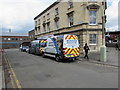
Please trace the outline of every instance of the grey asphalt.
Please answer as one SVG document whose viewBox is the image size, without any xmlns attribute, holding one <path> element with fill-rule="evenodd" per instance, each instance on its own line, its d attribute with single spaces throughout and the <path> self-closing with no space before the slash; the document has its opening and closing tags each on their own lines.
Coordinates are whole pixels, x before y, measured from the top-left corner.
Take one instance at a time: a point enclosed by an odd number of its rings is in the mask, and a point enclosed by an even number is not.
<svg viewBox="0 0 120 90">
<path fill-rule="evenodd" d="M 118 69 L 113 67 L 110 67 L 102 65 L 98 65 L 90 63 L 86 61 L 87 62 L 74 61 L 76 62 L 57 62 L 53 60 L 55 59 L 49 58 L 43 58 L 40 56 L 34 55 L 19 51 L 20 50 L 14 49 L 8 49 L 10 50 L 6 50 L 6 53 L 16 75 L 20 83 L 23 88 L 118 88 Z"/>
</svg>

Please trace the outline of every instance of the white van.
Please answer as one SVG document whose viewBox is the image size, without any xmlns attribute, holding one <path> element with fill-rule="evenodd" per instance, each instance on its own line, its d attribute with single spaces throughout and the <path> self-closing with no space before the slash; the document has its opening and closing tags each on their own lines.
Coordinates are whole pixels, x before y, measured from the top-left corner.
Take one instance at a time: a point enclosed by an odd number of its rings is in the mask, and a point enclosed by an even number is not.
<svg viewBox="0 0 120 90">
<path fill-rule="evenodd" d="M 46 47 L 42 50 L 42 53 L 43 57 L 48 56 L 53 57 L 57 60 L 55 61 L 61 61 L 63 59 L 70 59 L 75 60 L 77 56 L 78 58 L 80 51 L 79 45 L 78 38 L 76 35 L 72 35 L 66 34 L 65 35 L 55 36 L 52 37 L 47 39 Z"/>
</svg>

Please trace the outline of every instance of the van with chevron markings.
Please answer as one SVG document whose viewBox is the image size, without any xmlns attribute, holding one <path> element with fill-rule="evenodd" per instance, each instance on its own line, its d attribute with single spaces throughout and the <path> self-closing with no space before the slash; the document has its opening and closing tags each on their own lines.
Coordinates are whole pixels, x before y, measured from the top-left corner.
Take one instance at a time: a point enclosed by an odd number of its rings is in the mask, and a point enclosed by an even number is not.
<svg viewBox="0 0 120 90">
<path fill-rule="evenodd" d="M 74 60 L 79 56 L 80 50 L 78 39 L 79 38 L 75 35 L 66 34 L 64 35 L 54 36 L 47 39 L 46 47 L 43 49 L 42 50 L 42 55 L 43 57 L 47 56 L 54 57 L 57 62 L 58 60 L 58 62 L 65 59 Z"/>
</svg>

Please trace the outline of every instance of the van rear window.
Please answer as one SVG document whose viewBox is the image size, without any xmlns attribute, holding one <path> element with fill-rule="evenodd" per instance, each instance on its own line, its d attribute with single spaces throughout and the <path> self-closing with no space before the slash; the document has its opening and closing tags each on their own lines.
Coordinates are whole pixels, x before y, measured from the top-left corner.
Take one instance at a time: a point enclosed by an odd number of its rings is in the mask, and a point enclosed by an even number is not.
<svg viewBox="0 0 120 90">
<path fill-rule="evenodd" d="M 77 40 L 67 40 L 67 43 L 70 44 L 76 44 L 77 42 Z"/>
</svg>

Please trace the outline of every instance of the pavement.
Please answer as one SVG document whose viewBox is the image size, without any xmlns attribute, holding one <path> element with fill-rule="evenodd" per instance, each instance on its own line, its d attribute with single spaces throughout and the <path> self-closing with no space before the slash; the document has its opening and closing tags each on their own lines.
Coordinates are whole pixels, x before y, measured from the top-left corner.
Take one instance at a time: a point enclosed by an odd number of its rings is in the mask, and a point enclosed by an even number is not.
<svg viewBox="0 0 120 90">
<path fill-rule="evenodd" d="M 116 50 L 116 48 L 112 47 L 107 47 L 107 61 L 105 62 L 101 62 L 100 59 L 100 52 L 89 52 L 89 56 L 88 54 L 89 58 L 89 61 L 88 62 L 100 64 L 107 65 L 114 66 L 118 67 L 119 66 L 118 61 L 119 63 L 118 59 L 119 61 L 120 51 Z M 81 54 L 79 60 L 81 61 L 85 61 L 84 57 L 83 59 L 84 55 L 85 54 Z"/>
</svg>

